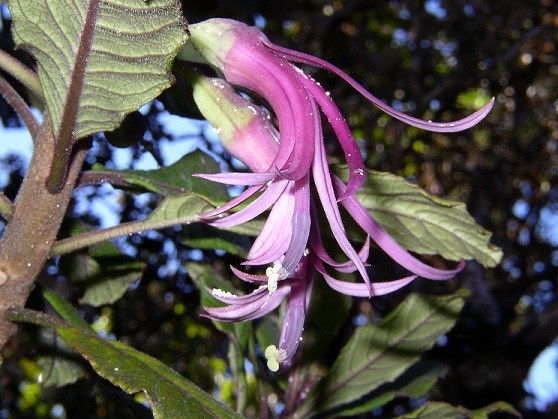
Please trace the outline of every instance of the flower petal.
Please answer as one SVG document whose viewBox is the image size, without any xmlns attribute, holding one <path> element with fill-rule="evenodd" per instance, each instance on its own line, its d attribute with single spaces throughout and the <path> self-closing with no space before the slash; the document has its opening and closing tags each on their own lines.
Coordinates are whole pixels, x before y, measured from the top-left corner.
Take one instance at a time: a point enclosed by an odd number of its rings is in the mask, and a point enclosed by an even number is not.
<svg viewBox="0 0 558 419">
<path fill-rule="evenodd" d="M 310 213 L 310 178 L 308 174 L 294 183 L 294 198 L 295 204 L 294 213 L 291 219 L 291 239 L 282 264 L 284 269 L 286 269 L 290 274 L 299 263 L 307 247 L 311 222 Z"/>
<path fill-rule="evenodd" d="M 258 173 L 253 172 L 247 173 L 237 173 L 234 172 L 230 173 L 206 174 L 193 174 L 193 176 L 218 183 L 233 185 L 263 185 L 276 177 L 276 174 L 268 172 Z"/>
<path fill-rule="evenodd" d="M 370 215 L 364 206 L 360 203 L 356 197 L 350 196 L 341 203 L 362 229 L 396 262 L 410 271 L 422 277 L 434 280 L 446 280 L 451 278 L 463 268 L 465 262 L 460 262 L 456 268 L 448 270 L 437 269 L 422 262 L 413 256 L 406 250 L 377 223 Z M 335 176 L 332 177 L 337 191 L 342 194 L 345 186 L 341 180 Z"/>
<path fill-rule="evenodd" d="M 347 187 L 345 194 L 351 195 L 357 192 L 364 184 L 366 177 L 366 173 L 364 163 L 358 146 L 343 116 L 336 105 L 331 98 L 320 85 L 311 78 L 303 73 L 298 75 L 298 77 L 312 95 L 328 119 L 338 139 L 341 146 L 344 151 L 349 169 L 349 175 Z M 344 196 L 339 196 L 338 200 L 344 199 Z"/>
<path fill-rule="evenodd" d="M 218 289 L 211 289 L 206 287 L 206 290 L 211 293 L 213 297 L 222 302 L 231 305 L 242 305 L 251 303 L 255 301 L 263 298 L 268 292 L 267 288 L 262 286 L 251 293 L 246 295 L 237 295 Z"/>
<path fill-rule="evenodd" d="M 290 290 L 290 286 L 285 286 L 278 288 L 274 293 L 269 293 L 260 299 L 244 305 L 233 305 L 222 307 L 204 307 L 208 317 L 217 320 L 228 322 L 251 320 L 266 315 L 280 305 L 285 296 L 289 294 Z"/>
<path fill-rule="evenodd" d="M 210 221 L 211 225 L 219 227 L 229 227 L 242 224 L 255 218 L 272 206 L 283 192 L 288 185 L 288 181 L 284 180 L 273 182 L 259 197 L 238 212 L 222 218 Z"/>
<path fill-rule="evenodd" d="M 418 119 L 397 111 L 370 93 L 359 83 L 340 69 L 324 60 L 301 52 L 295 51 L 272 44 L 266 39 L 262 39 L 263 44 L 271 51 L 292 62 L 303 63 L 322 68 L 335 74 L 343 79 L 369 101 L 383 111 L 393 117 L 409 125 L 430 131 L 441 132 L 458 132 L 469 128 L 477 124 L 486 117 L 492 108 L 494 103 L 494 98 L 490 99 L 482 108 L 465 118 L 459 120 L 447 122 L 435 122 Z"/>
<path fill-rule="evenodd" d="M 262 189 L 263 185 L 257 185 L 248 188 L 239 195 L 223 205 L 218 207 L 213 210 L 206 212 L 198 214 L 198 217 L 204 220 L 208 221 L 212 218 L 217 216 L 239 205 L 248 199 Z"/>
<path fill-rule="evenodd" d="M 293 216 L 295 205 L 295 199 L 294 195 L 289 193 L 291 186 L 289 186 L 276 202 L 273 206 L 267 219 L 260 233 L 254 242 L 248 254 L 247 261 L 243 264 L 252 265 L 263 265 L 271 263 L 279 259 L 287 250 L 291 239 L 292 231 L 290 224 Z"/>
<path fill-rule="evenodd" d="M 321 261 L 316 261 L 315 265 L 317 270 L 324 278 L 330 287 L 335 290 L 346 295 L 358 297 L 370 297 L 370 287 L 364 283 L 355 283 L 337 280 L 329 275 L 326 271 Z M 375 282 L 371 284 L 372 292 L 372 296 L 378 296 L 388 294 L 397 290 L 408 284 L 418 277 L 416 275 L 412 275 L 398 280 L 382 282 Z"/>
<path fill-rule="evenodd" d="M 315 157 L 312 166 L 314 181 L 321 203 L 332 232 L 341 249 L 354 264 L 366 284 L 371 287 L 370 281 L 363 262 L 360 260 L 359 256 L 350 243 L 346 235 L 332 185 L 332 176 L 327 165 L 325 154 L 324 146 L 322 138 L 316 139 Z M 343 195 L 344 191 L 342 189 L 340 195 Z M 355 197 L 350 196 L 347 199 Z M 370 287 L 370 296 L 372 291 Z"/>
<path fill-rule="evenodd" d="M 230 266 L 231 269 L 234 274 L 240 279 L 246 282 L 249 282 L 254 283 L 252 282 L 261 283 L 267 283 L 269 279 L 266 275 L 262 275 L 250 274 L 244 272 L 234 267 L 235 266 Z"/>
</svg>

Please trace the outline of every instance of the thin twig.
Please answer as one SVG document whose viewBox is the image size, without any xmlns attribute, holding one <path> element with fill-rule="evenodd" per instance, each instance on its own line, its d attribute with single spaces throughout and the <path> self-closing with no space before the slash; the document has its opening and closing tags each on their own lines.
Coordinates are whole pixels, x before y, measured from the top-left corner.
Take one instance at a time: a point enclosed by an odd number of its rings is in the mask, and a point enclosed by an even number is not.
<svg viewBox="0 0 558 419">
<path fill-rule="evenodd" d="M 34 116 L 24 100 L 12 86 L 5 79 L 0 76 L 0 93 L 16 112 L 28 129 L 34 142 L 36 138 L 40 125 Z"/>
<path fill-rule="evenodd" d="M 12 203 L 4 194 L 0 192 L 0 216 L 2 216 L 6 221 L 10 221 L 12 217 L 13 211 L 14 208 Z"/>
<path fill-rule="evenodd" d="M 62 255 L 94 245 L 106 240 L 113 239 L 122 236 L 134 234 L 149 230 L 153 230 L 171 227 L 177 224 L 177 220 L 163 220 L 155 222 L 148 219 L 144 220 L 127 222 L 116 226 L 98 230 L 91 231 L 75 236 L 56 241 L 51 250 L 51 256 Z"/>
<path fill-rule="evenodd" d="M 6 52 L 0 49 L 0 68 L 2 69 L 15 78 L 31 91 L 34 94 L 43 101 L 44 97 L 42 87 L 39 79 L 36 73 L 22 63 Z"/>
</svg>

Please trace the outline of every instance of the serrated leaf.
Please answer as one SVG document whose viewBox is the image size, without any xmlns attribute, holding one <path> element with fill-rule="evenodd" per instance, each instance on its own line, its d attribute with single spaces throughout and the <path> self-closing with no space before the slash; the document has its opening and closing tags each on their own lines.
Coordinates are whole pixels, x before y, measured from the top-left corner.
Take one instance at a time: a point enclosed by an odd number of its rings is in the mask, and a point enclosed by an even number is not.
<svg viewBox="0 0 558 419">
<path fill-rule="evenodd" d="M 416 418 L 425 419 L 437 419 L 441 418 L 448 419 L 463 419 L 467 418 L 476 419 L 483 419 L 488 418 L 490 414 L 498 412 L 507 414 L 506 417 L 515 417 L 520 418 L 521 414 L 515 410 L 512 406 L 504 402 L 497 402 L 477 410 L 469 410 L 460 406 L 453 406 L 444 402 L 429 402 L 413 412 L 399 416 L 400 419 L 412 419 Z"/>
<path fill-rule="evenodd" d="M 487 267 L 497 266 L 502 257 L 502 250 L 489 243 L 492 234 L 477 224 L 467 211 L 464 203 L 446 200 L 430 195 L 417 186 L 407 182 L 403 178 L 384 172 L 369 171 L 366 182 L 357 195 L 360 202 L 387 231 L 406 249 L 424 255 L 440 255 L 449 260 L 475 259 Z"/>
<path fill-rule="evenodd" d="M 47 107 L 52 120 L 56 136 L 72 135 L 76 139 L 98 132 L 115 129 L 127 114 L 154 98 L 170 84 L 169 70 L 174 56 L 187 39 L 179 2 L 175 0 L 36 0 L 32 2 L 21 0 L 11 0 L 10 6 L 13 22 L 13 36 L 17 46 L 27 49 L 37 60 L 39 77 L 44 90 Z"/>
<path fill-rule="evenodd" d="M 41 370 L 37 381 L 42 385 L 49 387 L 50 386 L 61 387 L 65 385 L 74 383 L 79 379 L 87 375 L 83 366 L 72 360 L 60 358 L 61 357 L 41 357 L 37 359 L 37 363 Z"/>
<path fill-rule="evenodd" d="M 420 358 L 421 354 L 433 346 L 437 339 L 453 326 L 464 303 L 462 292 L 450 296 L 436 297 L 413 294 L 378 324 L 371 324 L 358 328 L 343 349 L 326 377 L 311 393 L 297 412 L 297 416 L 306 416 L 312 412 L 324 412 L 352 402 L 382 385 L 395 379 Z"/>
<path fill-rule="evenodd" d="M 95 172 L 106 173 L 108 178 L 116 176 L 122 181 L 130 185 L 167 196 L 192 192 L 210 198 L 212 202 L 225 202 L 228 198 L 226 185 L 219 184 L 191 176 L 197 173 L 218 173 L 220 169 L 216 161 L 210 156 L 199 150 L 187 154 L 171 165 L 152 170 L 111 170 L 98 165 L 94 167 Z"/>
<path fill-rule="evenodd" d="M 30 322 L 42 326 L 54 328 L 65 342 L 72 348 L 88 360 L 97 373 L 130 394 L 143 392 L 151 404 L 155 418 L 177 418 L 181 417 L 196 418 L 240 418 L 236 413 L 216 401 L 209 395 L 192 383 L 159 361 L 117 341 L 104 340 L 92 332 L 76 328 L 60 319 L 42 313 L 24 309 L 11 311 L 10 320 Z"/>
</svg>

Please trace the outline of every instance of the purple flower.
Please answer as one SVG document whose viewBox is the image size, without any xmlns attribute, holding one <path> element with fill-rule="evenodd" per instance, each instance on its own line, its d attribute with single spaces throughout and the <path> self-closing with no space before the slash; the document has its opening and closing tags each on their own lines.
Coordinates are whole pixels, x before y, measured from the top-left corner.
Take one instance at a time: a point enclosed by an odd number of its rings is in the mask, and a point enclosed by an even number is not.
<svg viewBox="0 0 558 419">
<path fill-rule="evenodd" d="M 205 308 L 209 317 L 224 321 L 250 320 L 264 315 L 275 309 L 286 297 L 287 306 L 278 348 L 270 347 L 265 351 L 270 369 L 277 370 L 278 364 L 290 360 L 300 341 L 314 273 L 318 271 L 332 288 L 347 295 L 368 297 L 388 293 L 400 288 L 419 276 L 435 280 L 449 279 L 463 267 L 462 262 L 453 270 L 436 269 L 421 262 L 400 246 L 368 213 L 354 195 L 365 182 L 366 170 L 359 150 L 348 126 L 329 94 L 316 82 L 290 62 L 298 62 L 319 66 L 339 75 L 375 105 L 390 115 L 411 125 L 433 131 L 448 132 L 463 130 L 482 120 L 491 109 L 493 100 L 467 118 L 455 122 L 439 123 L 417 119 L 398 112 L 377 99 L 350 77 L 332 65 L 314 57 L 275 46 L 257 29 L 232 20 L 214 19 L 190 26 L 191 43 L 205 60 L 222 73 L 225 80 L 197 77 L 194 83 L 194 97 L 202 113 L 218 131 L 226 149 L 250 168 L 253 173 L 227 173 L 197 176 L 220 183 L 247 186 L 246 190 L 221 207 L 200 215 L 205 222 L 218 227 L 231 227 L 252 220 L 271 208 L 265 224 L 249 251 L 245 265 L 269 265 L 265 275 L 250 275 L 233 268 L 236 275 L 243 280 L 263 285 L 247 296 L 235 296 L 214 290 L 212 295 L 229 306 L 218 308 Z M 370 238 L 397 262 L 412 273 L 408 277 L 388 282 L 371 282 L 366 267 Z M 349 169 L 349 177 L 346 184 L 330 172 L 326 158 L 320 111 L 327 117 L 343 148 Z M 336 242 L 348 259 L 344 262 L 335 261 L 327 252 L 322 242 L 318 212 L 319 202 Z M 368 236 L 363 248 L 357 251 L 348 239 L 339 209 L 339 202 Z M 269 103 L 277 120 L 277 129 L 262 109 L 237 93 L 229 83 L 256 93 Z M 329 275 L 326 265 L 340 272 L 358 272 L 364 283 L 353 283 L 338 280 Z M 312 184 L 317 192 L 317 202 L 311 194 Z M 228 213 L 241 204 L 247 204 L 236 212 Z"/>
</svg>

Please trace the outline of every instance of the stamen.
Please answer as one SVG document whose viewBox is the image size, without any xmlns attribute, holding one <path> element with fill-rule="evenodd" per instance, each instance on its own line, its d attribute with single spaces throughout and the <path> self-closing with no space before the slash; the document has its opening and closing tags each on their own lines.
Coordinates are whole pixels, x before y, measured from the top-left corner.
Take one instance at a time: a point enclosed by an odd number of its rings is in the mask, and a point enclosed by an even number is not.
<svg viewBox="0 0 558 419">
<path fill-rule="evenodd" d="M 266 275 L 268 279 L 268 283 L 267 286 L 270 293 L 272 293 L 277 290 L 278 282 L 280 280 L 286 279 L 288 276 L 288 271 L 281 266 L 283 265 L 279 262 L 275 262 L 273 266 L 266 268 Z"/>
<path fill-rule="evenodd" d="M 269 345 L 266 349 L 264 354 L 267 360 L 267 365 L 269 369 L 273 372 L 277 372 L 279 368 L 279 364 L 285 360 L 287 356 L 285 349 L 279 349 L 274 345 Z"/>
<path fill-rule="evenodd" d="M 220 297 L 236 297 L 236 295 L 218 288 L 214 288 L 211 293 L 215 296 Z"/>
</svg>

